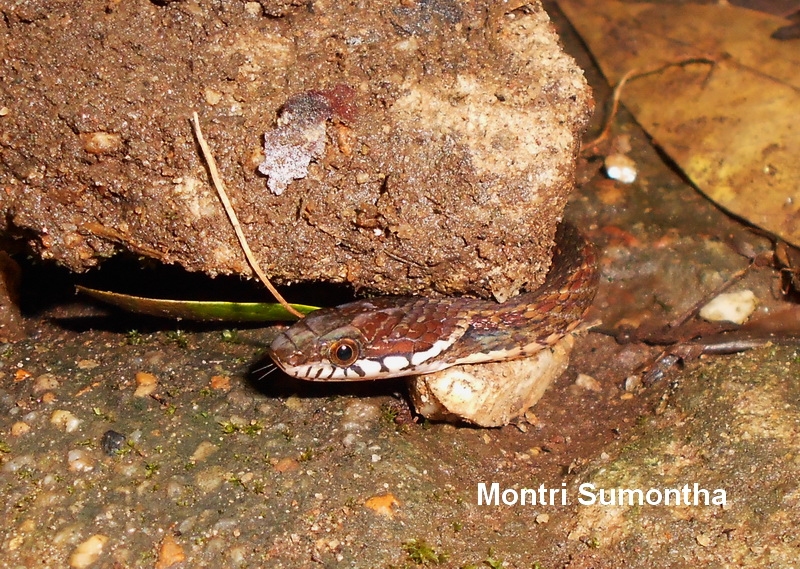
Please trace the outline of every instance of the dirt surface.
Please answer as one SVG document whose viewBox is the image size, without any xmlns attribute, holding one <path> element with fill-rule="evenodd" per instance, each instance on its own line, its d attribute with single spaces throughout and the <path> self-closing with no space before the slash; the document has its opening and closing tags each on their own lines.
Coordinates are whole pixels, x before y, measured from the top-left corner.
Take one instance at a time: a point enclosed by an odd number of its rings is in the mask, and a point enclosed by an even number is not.
<svg viewBox="0 0 800 569">
<path fill-rule="evenodd" d="M 619 344 L 607 335 L 592 332 L 578 342 L 572 365 L 520 424 L 495 430 L 413 421 L 401 382 L 335 386 L 296 382 L 265 369 L 261 356 L 272 331 L 203 329 L 139 319 L 53 296 L 58 273 L 26 266 L 22 290 L 25 303 L 28 340 L 2 346 L 0 360 L 0 485 L 3 495 L 0 557 L 7 566 L 138 567 L 416 567 L 420 566 L 521 568 L 792 566 L 797 558 L 798 488 L 798 349 L 773 344 L 742 355 L 703 357 L 671 369 L 651 386 L 636 383 L 636 371 L 662 350 L 639 343 Z M 568 207 L 568 217 L 583 227 L 601 251 L 602 280 L 592 314 L 610 328 L 622 323 L 645 327 L 672 321 L 749 262 L 739 251 L 768 251 L 771 244 L 715 209 L 666 166 L 645 135 L 622 114 L 616 131 L 629 136 L 640 179 L 630 187 L 603 179 L 594 160 L 582 161 L 580 190 Z M 581 483 L 604 489 L 699 488 L 726 492 L 726 505 L 582 505 L 578 501 Z M 479 483 L 496 483 L 512 495 L 521 488 L 565 490 L 568 505 L 479 505 Z M 734 289 L 751 289 L 760 301 L 756 316 L 768 316 L 787 305 L 779 293 L 779 274 L 770 267 L 751 271 Z M 162 268 L 143 272 L 143 281 L 171 281 L 186 290 L 213 288 L 213 281 L 186 280 Z M 575 50 L 603 101 L 607 93 L 586 56 Z M 580 45 L 564 30 L 567 45 Z"/>
<path fill-rule="evenodd" d="M 121 2 L 99 0 L 77 4 L 58 2 L 17 3 L 3 8 L 0 162 L 2 228 L 40 255 L 80 272 L 123 249 L 205 273 L 250 273 L 206 173 L 188 119 L 197 110 L 249 240 L 267 274 L 278 282 L 327 281 L 384 293 L 466 293 L 502 299 L 543 278 L 556 225 L 574 183 L 574 160 L 592 105 L 582 72 L 562 50 L 547 16 L 537 3 L 508 7 L 440 0 L 402 5 L 378 1 L 358 4 L 239 2 Z"/>
</svg>

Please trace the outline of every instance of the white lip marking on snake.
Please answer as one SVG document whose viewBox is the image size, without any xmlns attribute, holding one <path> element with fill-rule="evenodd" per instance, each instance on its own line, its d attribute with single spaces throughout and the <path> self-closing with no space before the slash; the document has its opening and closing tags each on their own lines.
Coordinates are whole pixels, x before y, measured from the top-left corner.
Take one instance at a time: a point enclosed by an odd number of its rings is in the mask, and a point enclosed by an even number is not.
<svg viewBox="0 0 800 569">
<path fill-rule="evenodd" d="M 402 356 L 386 356 L 382 361 L 383 365 L 391 372 L 396 372 L 404 369 L 409 366 L 409 361 L 406 357 Z"/>
</svg>

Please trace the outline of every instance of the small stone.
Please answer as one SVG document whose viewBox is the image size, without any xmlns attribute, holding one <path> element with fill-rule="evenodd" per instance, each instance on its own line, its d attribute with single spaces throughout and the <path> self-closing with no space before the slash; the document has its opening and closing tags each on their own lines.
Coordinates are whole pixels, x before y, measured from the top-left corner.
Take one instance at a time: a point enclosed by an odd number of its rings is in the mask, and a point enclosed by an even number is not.
<svg viewBox="0 0 800 569">
<path fill-rule="evenodd" d="M 195 477 L 195 482 L 199 489 L 204 492 L 213 492 L 226 481 L 225 471 L 219 466 L 210 466 L 212 467 L 202 469 Z"/>
<path fill-rule="evenodd" d="M 208 441 L 204 441 L 199 444 L 190 458 L 191 462 L 200 462 L 206 459 L 218 450 L 218 447 L 212 443 Z"/>
<path fill-rule="evenodd" d="M 721 294 L 714 298 L 700 310 L 700 317 L 711 322 L 717 322 L 726 321 L 741 325 L 750 317 L 755 310 L 757 305 L 757 301 L 753 292 L 748 290 Z"/>
<path fill-rule="evenodd" d="M 76 472 L 88 472 L 94 469 L 94 461 L 90 454 L 85 449 L 73 449 L 68 452 L 68 460 L 69 470 Z"/>
<path fill-rule="evenodd" d="M 123 145 L 121 136 L 118 134 L 103 132 L 95 132 L 91 133 L 83 133 L 79 135 L 84 151 L 90 154 L 99 155 L 111 154 L 121 149 Z"/>
<path fill-rule="evenodd" d="M 31 428 L 26 422 L 18 421 L 13 424 L 10 430 L 11 435 L 17 437 L 15 436 L 20 436 L 30 432 Z"/>
<path fill-rule="evenodd" d="M 77 569 L 82 569 L 90 566 L 98 559 L 102 552 L 104 546 L 109 538 L 100 534 L 95 534 L 77 546 L 71 555 L 69 561 L 70 567 Z"/>
<path fill-rule="evenodd" d="M 77 367 L 82 370 L 89 370 L 94 369 L 100 365 L 96 360 L 88 359 L 84 359 L 77 362 Z"/>
<path fill-rule="evenodd" d="M 113 430 L 108 430 L 103 435 L 101 441 L 101 446 L 105 454 L 112 456 L 119 452 L 126 440 L 126 436 Z"/>
<path fill-rule="evenodd" d="M 65 410 L 55 410 L 51 416 L 50 423 L 62 429 L 68 433 L 74 432 L 78 427 L 81 421 L 69 411 Z"/>
<path fill-rule="evenodd" d="M 275 471 L 282 473 L 294 471 L 299 468 L 299 464 L 297 460 L 290 458 L 283 458 L 278 461 L 274 466 Z"/>
<path fill-rule="evenodd" d="M 626 378 L 624 386 L 626 392 L 633 392 L 637 390 L 642 387 L 642 380 L 640 375 L 631 375 Z"/>
<path fill-rule="evenodd" d="M 536 516 L 535 521 L 539 524 L 545 524 L 550 521 L 549 520 L 549 515 L 544 513 Z"/>
<path fill-rule="evenodd" d="M 231 387 L 231 381 L 229 376 L 217 375 L 211 376 L 210 384 L 212 389 L 228 391 Z"/>
<path fill-rule="evenodd" d="M 352 432 L 358 432 L 367 429 L 379 420 L 381 414 L 381 410 L 379 405 L 363 399 L 353 399 L 348 403 L 341 421 L 341 427 L 343 431 Z"/>
<path fill-rule="evenodd" d="M 178 563 L 185 561 L 186 557 L 183 547 L 179 544 L 178 544 L 173 536 L 168 534 L 163 540 L 159 549 L 158 558 L 155 565 L 155 569 L 166 569 Z"/>
<path fill-rule="evenodd" d="M 155 375 L 145 372 L 137 372 L 135 378 L 137 387 L 134 393 L 134 397 L 146 397 L 153 393 L 157 386 L 157 379 Z"/>
<path fill-rule="evenodd" d="M 385 494 L 376 495 L 366 499 L 365 506 L 377 514 L 389 518 L 394 518 L 395 512 L 395 508 L 399 507 L 400 503 L 390 492 Z"/>
<path fill-rule="evenodd" d="M 708 547 L 712 544 L 712 540 L 711 539 L 708 535 L 704 534 L 700 534 L 696 536 L 696 540 L 698 544 L 704 547 Z"/>
<path fill-rule="evenodd" d="M 23 381 L 32 377 L 31 373 L 24 369 L 18 369 L 15 373 L 14 378 L 14 382 L 17 383 Z"/>
<path fill-rule="evenodd" d="M 260 17 L 262 14 L 262 9 L 263 11 L 262 5 L 258 2 L 245 2 L 245 13 L 253 17 Z"/>
<path fill-rule="evenodd" d="M 586 374 L 581 373 L 577 377 L 575 383 L 576 386 L 581 387 L 587 390 L 595 392 L 602 392 L 602 385 L 594 378 Z"/>
<path fill-rule="evenodd" d="M 604 165 L 607 176 L 612 179 L 627 184 L 631 184 L 636 180 L 637 174 L 636 162 L 626 155 L 622 154 L 611 154 L 605 158 Z"/>
<path fill-rule="evenodd" d="M 298 397 L 294 395 L 292 395 L 285 400 L 284 405 L 290 410 L 295 411 L 299 411 L 303 409 L 303 404 L 302 400 Z"/>
<path fill-rule="evenodd" d="M 32 389 L 34 393 L 38 393 L 57 389 L 59 386 L 59 382 L 53 374 L 49 373 L 45 373 L 37 377 L 34 381 Z"/>
<path fill-rule="evenodd" d="M 212 106 L 216 105 L 220 102 L 222 98 L 222 94 L 221 92 L 211 88 L 206 88 L 204 91 L 204 97 L 207 103 Z"/>
</svg>

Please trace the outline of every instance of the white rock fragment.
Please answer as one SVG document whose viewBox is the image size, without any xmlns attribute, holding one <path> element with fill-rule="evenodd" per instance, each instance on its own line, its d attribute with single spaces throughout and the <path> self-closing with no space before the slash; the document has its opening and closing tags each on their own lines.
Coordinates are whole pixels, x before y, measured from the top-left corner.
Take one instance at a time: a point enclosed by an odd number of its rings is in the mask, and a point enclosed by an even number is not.
<svg viewBox="0 0 800 569">
<path fill-rule="evenodd" d="M 55 410 L 50 417 L 50 423 L 63 430 L 68 433 L 74 432 L 77 429 L 81 422 L 77 417 L 67 410 Z"/>
<path fill-rule="evenodd" d="M 69 561 L 70 568 L 81 569 L 88 567 L 97 561 L 102 552 L 104 546 L 109 538 L 100 534 L 95 534 L 77 546 L 71 555 Z"/>
<path fill-rule="evenodd" d="M 94 469 L 94 461 L 91 455 L 85 449 L 73 449 L 68 452 L 68 467 L 70 471 L 77 472 L 88 472 Z"/>
<path fill-rule="evenodd" d="M 595 392 L 602 392 L 602 385 L 593 377 L 586 374 L 579 374 L 576 379 L 575 385 L 584 389 Z"/>
<path fill-rule="evenodd" d="M 607 176 L 611 179 L 619 181 L 626 184 L 630 184 L 635 181 L 638 173 L 635 162 L 629 157 L 623 154 L 609 154 L 604 161 L 604 165 Z"/>
<path fill-rule="evenodd" d="M 708 535 L 704 534 L 697 534 L 696 539 L 697 543 L 703 547 L 708 547 L 712 545 L 712 541 L 710 537 Z"/>
<path fill-rule="evenodd" d="M 726 321 L 741 325 L 750 317 L 755 310 L 757 305 L 757 301 L 753 292 L 749 290 L 745 290 L 736 292 L 723 293 L 713 299 L 701 309 L 700 314 L 701 318 L 711 322 L 719 322 Z"/>
<path fill-rule="evenodd" d="M 574 342 L 574 336 L 569 334 L 551 348 L 542 350 L 531 357 L 523 359 L 454 367 L 438 372 L 414 378 L 410 385 L 410 396 L 418 413 L 432 420 L 465 421 L 484 427 L 503 426 L 521 415 L 539 400 L 551 383 L 566 369 Z"/>
</svg>

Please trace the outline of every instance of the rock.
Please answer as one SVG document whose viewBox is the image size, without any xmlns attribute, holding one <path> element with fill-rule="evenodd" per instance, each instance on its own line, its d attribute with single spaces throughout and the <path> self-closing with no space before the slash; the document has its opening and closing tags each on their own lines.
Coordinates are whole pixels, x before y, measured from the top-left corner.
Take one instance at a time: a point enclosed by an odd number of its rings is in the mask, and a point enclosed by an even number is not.
<svg viewBox="0 0 800 569">
<path fill-rule="evenodd" d="M 70 568 L 79 569 L 83 569 L 90 566 L 95 563 L 102 553 L 103 549 L 109 538 L 101 534 L 95 534 L 77 546 L 70 556 L 69 561 Z"/>
<path fill-rule="evenodd" d="M 570 353 L 574 344 L 574 336 L 567 335 L 550 349 L 542 350 L 531 357 L 522 359 L 472 365 L 455 366 L 442 371 L 414 378 L 410 383 L 410 396 L 417 412 L 431 420 L 464 421 L 485 427 L 502 426 L 521 416 L 540 399 L 553 380 L 560 376 L 568 366 Z"/>
<path fill-rule="evenodd" d="M 705 305 L 700 311 L 701 318 L 711 322 L 732 322 L 740 325 L 747 321 L 757 307 L 757 300 L 753 292 L 749 290 L 742 290 L 742 291 L 723 293 L 717 296 Z"/>
<path fill-rule="evenodd" d="M 39 255 L 81 272 L 122 249 L 211 274 L 250 273 L 199 156 L 188 118 L 197 110 L 253 250 L 275 281 L 330 281 L 383 293 L 466 294 L 503 299 L 544 279 L 555 227 L 574 183 L 574 161 L 592 105 L 583 73 L 561 49 L 555 31 L 540 4 L 431 2 L 401 3 L 372 0 L 360 3 L 324 3 L 312 9 L 288 2 L 260 3 L 267 17 L 257 14 L 255 2 L 226 6 L 212 2 L 89 2 L 55 5 L 46 17 L 31 17 L 23 3 L 5 9 L 6 52 L 1 63 L 6 91 L 0 183 L 5 189 L 0 230 L 25 241 Z M 284 146 L 276 163 L 273 143 L 263 152 L 264 135 Z M 70 69 L 70 74 L 41 74 L 40 69 Z M 257 165 L 271 162 L 263 175 Z M 287 127 L 289 136 L 274 134 Z"/>
</svg>

